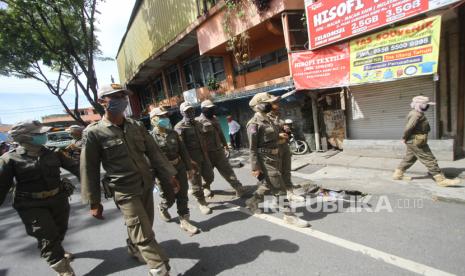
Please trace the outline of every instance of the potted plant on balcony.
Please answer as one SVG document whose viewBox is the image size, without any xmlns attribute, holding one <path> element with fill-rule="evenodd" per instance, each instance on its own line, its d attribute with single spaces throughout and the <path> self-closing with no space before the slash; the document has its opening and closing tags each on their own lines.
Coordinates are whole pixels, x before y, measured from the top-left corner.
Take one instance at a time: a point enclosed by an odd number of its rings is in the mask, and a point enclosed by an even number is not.
<svg viewBox="0 0 465 276">
<path fill-rule="evenodd" d="M 220 85 L 218 81 L 213 75 L 209 75 L 207 79 L 207 87 L 210 92 L 210 95 L 213 97 L 215 97 L 217 93 L 219 88 L 220 88 Z"/>
</svg>

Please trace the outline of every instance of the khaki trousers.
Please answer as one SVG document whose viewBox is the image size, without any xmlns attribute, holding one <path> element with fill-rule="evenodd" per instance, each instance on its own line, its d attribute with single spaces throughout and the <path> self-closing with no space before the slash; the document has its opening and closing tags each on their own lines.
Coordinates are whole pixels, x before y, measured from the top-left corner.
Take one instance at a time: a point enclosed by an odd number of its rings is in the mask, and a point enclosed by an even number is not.
<svg viewBox="0 0 465 276">
<path fill-rule="evenodd" d="M 234 171 L 225 155 L 225 153 L 223 149 L 219 149 L 221 150 L 210 151 L 208 152 L 210 160 L 212 167 L 216 168 L 222 176 L 230 185 L 232 188 L 236 189 L 242 186 L 242 185 L 237 178 Z M 206 188 L 210 189 L 211 183 L 207 182 L 206 182 L 204 186 L 204 188 Z"/>
<path fill-rule="evenodd" d="M 427 143 L 422 146 L 418 146 L 412 143 L 407 142 L 406 144 L 407 148 L 405 156 L 399 165 L 398 169 L 405 172 L 407 170 L 418 160 L 426 167 L 431 175 L 437 175 L 442 173 L 438 165 L 437 161 Z"/>
<path fill-rule="evenodd" d="M 127 229 L 130 242 L 139 250 L 142 256 L 150 268 L 157 268 L 163 264 L 168 264 L 169 260 L 164 251 L 159 245 L 155 239 L 155 235 L 152 228 L 154 219 L 154 210 L 153 189 L 143 191 L 142 195 L 131 195 L 120 193 L 115 191 L 115 200 L 123 215 Z"/>
</svg>

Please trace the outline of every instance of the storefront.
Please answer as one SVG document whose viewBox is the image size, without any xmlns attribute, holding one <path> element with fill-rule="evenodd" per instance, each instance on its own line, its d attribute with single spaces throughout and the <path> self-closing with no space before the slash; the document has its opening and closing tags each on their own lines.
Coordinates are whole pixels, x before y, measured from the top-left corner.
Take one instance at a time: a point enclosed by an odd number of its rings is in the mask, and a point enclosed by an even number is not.
<svg viewBox="0 0 465 276">
<path fill-rule="evenodd" d="M 380 1 L 384 5 L 393 5 L 392 9 L 368 7 L 368 1 L 361 1 L 361 12 L 356 14 L 364 14 L 363 9 L 371 10 L 369 15 L 380 20 L 378 24 L 368 26 L 363 33 L 357 31 L 338 35 L 330 30 L 340 27 L 354 26 L 354 24 L 346 25 L 344 20 L 355 20 L 356 15 L 334 22 L 329 29 L 323 28 L 329 19 L 321 20 L 321 27 L 309 26 L 310 44 L 315 50 L 291 53 L 292 74 L 297 89 L 307 94 L 312 94 L 318 109 L 319 119 L 319 127 L 322 149 L 334 147 L 362 156 L 369 150 L 376 154 L 383 151 L 387 157 L 400 157 L 405 149 L 399 141 L 402 136 L 407 114 L 411 111 L 410 103 L 412 98 L 418 95 L 425 95 L 438 104 L 430 107 L 425 114 L 431 126 L 430 143 L 433 152 L 444 151 L 439 159 L 450 160 L 459 150 L 454 152 L 454 143 L 458 143 L 464 130 L 460 126 L 460 114 L 459 105 L 464 99 L 459 86 L 460 79 L 465 77 L 460 70 L 460 40 L 463 35 L 460 31 L 457 14 L 465 1 L 443 1 L 439 4 L 433 1 L 422 0 L 418 10 L 394 24 L 384 24 L 385 16 L 393 11 L 399 1 Z M 306 13 L 312 18 L 342 1 L 327 1 L 323 3 L 310 3 Z M 340 106 L 328 108 L 327 103 L 337 101 Z"/>
<path fill-rule="evenodd" d="M 432 75 L 399 80 L 390 82 L 367 84 L 356 86 L 351 86 L 348 90 L 347 127 L 347 139 L 378 139 L 393 140 L 401 138 L 405 124 L 407 114 L 411 111 L 410 103 L 412 98 L 421 94 L 435 100 L 435 83 Z M 436 108 L 432 105 L 425 114 L 431 126 L 430 139 L 437 139 L 437 123 Z"/>
</svg>

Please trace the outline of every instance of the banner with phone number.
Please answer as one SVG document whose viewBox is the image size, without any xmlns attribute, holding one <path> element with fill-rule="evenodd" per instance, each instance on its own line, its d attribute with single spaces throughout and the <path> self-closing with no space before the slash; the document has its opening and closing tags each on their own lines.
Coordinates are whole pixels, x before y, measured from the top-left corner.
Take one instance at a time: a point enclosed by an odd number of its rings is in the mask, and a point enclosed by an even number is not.
<svg viewBox="0 0 465 276">
<path fill-rule="evenodd" d="M 314 49 L 328 45 L 393 23 L 398 22 L 417 15 L 423 13 L 457 3 L 463 0 L 343 0 L 317 1 L 305 0 L 310 49 Z"/>
<path fill-rule="evenodd" d="M 410 24 L 392 28 L 357 39 L 350 41 L 350 85 L 372 82 L 388 81 L 403 78 L 437 73 L 441 24 L 441 17 L 437 16 Z"/>
<path fill-rule="evenodd" d="M 296 89 L 300 90 L 307 89 L 318 89 L 332 87 L 338 87 L 375 82 L 382 82 L 423 75 L 429 75 L 437 73 L 439 53 L 441 22 L 441 16 L 436 16 L 409 24 L 389 29 L 353 40 L 348 43 L 342 43 L 311 51 L 297 52 L 290 54 L 291 70 Z"/>
</svg>

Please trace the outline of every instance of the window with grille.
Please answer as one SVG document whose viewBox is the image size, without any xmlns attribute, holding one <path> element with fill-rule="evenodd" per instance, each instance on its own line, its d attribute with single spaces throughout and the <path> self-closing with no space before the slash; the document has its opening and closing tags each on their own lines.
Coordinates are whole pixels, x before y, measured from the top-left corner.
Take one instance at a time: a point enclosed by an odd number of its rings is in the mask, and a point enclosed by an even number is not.
<svg viewBox="0 0 465 276">
<path fill-rule="evenodd" d="M 235 67 L 235 74 L 241 74 L 254 72 L 276 64 L 283 62 L 288 60 L 288 56 L 286 48 L 281 48 L 281 49 L 259 57 L 249 61 L 246 65 L 238 66 Z"/>
<path fill-rule="evenodd" d="M 187 88 L 192 89 L 201 87 L 205 87 L 209 76 L 215 77 L 217 81 L 221 81 L 226 78 L 224 66 L 224 61 L 222 57 L 199 57 L 198 55 L 194 55 L 184 61 L 183 66 L 184 73 L 186 78 Z"/>
<path fill-rule="evenodd" d="M 182 92 L 182 88 L 181 84 L 180 77 L 177 65 L 176 64 L 167 69 L 168 88 L 170 96 L 176 96 L 181 94 Z"/>
</svg>

